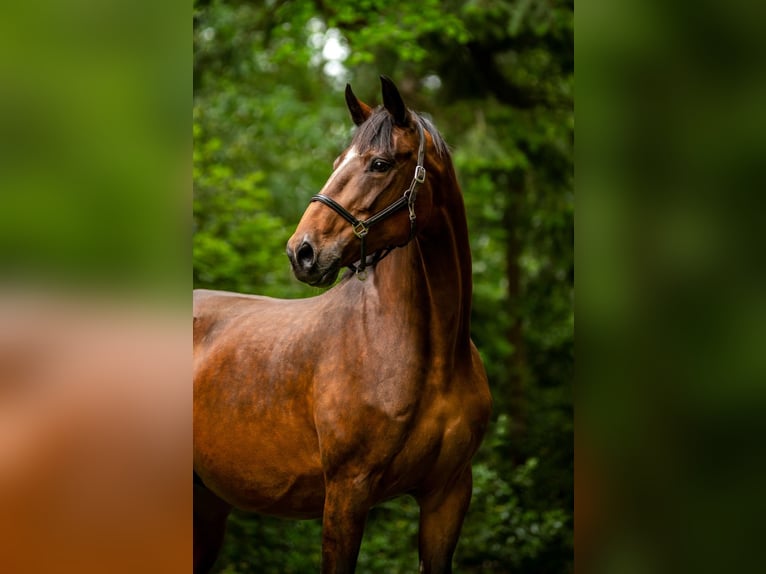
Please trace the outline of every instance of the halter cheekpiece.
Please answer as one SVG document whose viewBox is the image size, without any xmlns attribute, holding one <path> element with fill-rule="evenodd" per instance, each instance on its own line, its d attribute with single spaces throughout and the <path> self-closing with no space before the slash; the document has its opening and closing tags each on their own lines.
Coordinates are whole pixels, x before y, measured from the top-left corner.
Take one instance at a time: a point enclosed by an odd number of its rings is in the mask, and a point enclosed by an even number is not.
<svg viewBox="0 0 766 574">
<path fill-rule="evenodd" d="M 359 280 L 365 280 L 367 276 L 366 238 L 371 226 L 387 218 L 406 206 L 409 212 L 410 228 L 410 235 L 407 243 L 414 237 L 416 220 L 415 209 L 415 203 L 418 185 L 424 182 L 426 177 L 426 171 L 424 167 L 425 141 L 424 130 L 420 122 L 416 121 L 420 139 L 417 155 L 417 164 L 413 178 L 409 187 L 401 197 L 388 206 L 364 221 L 358 219 L 336 201 L 326 195 L 318 194 L 313 196 L 309 202 L 317 201 L 326 205 L 331 208 L 352 225 L 353 232 L 360 241 L 361 256 L 358 265 L 348 265 Z M 379 250 L 373 255 L 369 265 L 373 267 L 395 248 L 389 247 L 384 250 Z"/>
</svg>

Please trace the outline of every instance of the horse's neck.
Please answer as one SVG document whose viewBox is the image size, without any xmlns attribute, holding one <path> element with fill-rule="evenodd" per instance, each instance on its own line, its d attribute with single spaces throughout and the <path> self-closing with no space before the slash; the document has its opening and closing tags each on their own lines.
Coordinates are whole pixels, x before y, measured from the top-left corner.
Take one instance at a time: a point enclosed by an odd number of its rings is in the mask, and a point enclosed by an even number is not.
<svg viewBox="0 0 766 574">
<path fill-rule="evenodd" d="M 454 195 L 433 211 L 425 229 L 407 246 L 392 253 L 390 264 L 386 261 L 379 266 L 377 282 L 380 303 L 391 308 L 402 308 L 401 320 L 407 320 L 412 329 L 421 329 L 421 340 L 425 343 L 431 354 L 439 356 L 446 366 L 465 358 L 470 352 L 470 320 L 472 289 L 471 270 L 471 258 L 463 202 L 455 183 Z"/>
</svg>

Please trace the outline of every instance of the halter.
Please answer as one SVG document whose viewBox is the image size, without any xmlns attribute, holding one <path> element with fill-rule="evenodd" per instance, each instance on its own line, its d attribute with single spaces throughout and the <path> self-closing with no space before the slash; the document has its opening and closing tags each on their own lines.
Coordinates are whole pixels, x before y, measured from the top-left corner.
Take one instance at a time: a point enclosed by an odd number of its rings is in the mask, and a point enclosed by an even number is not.
<svg viewBox="0 0 766 574">
<path fill-rule="evenodd" d="M 353 232 L 360 241 L 361 257 L 358 265 L 352 264 L 348 266 L 362 282 L 367 276 L 366 238 L 371 226 L 387 218 L 406 206 L 409 210 L 410 234 L 407 243 L 414 237 L 416 217 L 414 208 L 418 185 L 425 181 L 426 171 L 424 167 L 425 141 L 424 130 L 420 122 L 416 122 L 419 133 L 419 145 L 417 155 L 417 164 L 413 178 L 409 187 L 401 197 L 388 206 L 364 221 L 358 219 L 336 201 L 326 195 L 318 194 L 313 196 L 309 202 L 317 201 L 326 205 L 332 209 L 352 225 Z M 370 264 L 374 267 L 377 263 L 392 251 L 395 247 L 389 247 L 381 254 L 380 250 L 374 254 Z"/>
</svg>

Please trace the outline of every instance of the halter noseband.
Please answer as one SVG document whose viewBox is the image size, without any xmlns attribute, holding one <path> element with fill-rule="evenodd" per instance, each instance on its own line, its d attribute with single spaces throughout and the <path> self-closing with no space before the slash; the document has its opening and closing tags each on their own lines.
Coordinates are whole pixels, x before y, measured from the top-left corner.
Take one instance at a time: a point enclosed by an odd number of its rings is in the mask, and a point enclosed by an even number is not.
<svg viewBox="0 0 766 574">
<path fill-rule="evenodd" d="M 417 164 L 413 178 L 409 187 L 401 197 L 388 206 L 364 221 L 358 219 L 336 201 L 326 195 L 318 194 L 313 196 L 309 202 L 317 201 L 326 205 L 331 208 L 352 225 L 353 232 L 360 241 L 361 257 L 358 265 L 350 264 L 349 268 L 355 273 L 358 279 L 363 281 L 367 276 L 366 237 L 371 226 L 387 218 L 404 207 L 409 207 L 410 233 L 408 243 L 414 238 L 416 217 L 414 208 L 418 185 L 425 181 L 426 171 L 424 167 L 425 141 L 424 130 L 420 122 L 416 122 L 420 138 L 417 156 Z M 392 251 L 395 247 L 388 247 L 383 254 L 380 250 L 374 254 L 370 266 L 375 266 L 378 262 Z"/>
</svg>

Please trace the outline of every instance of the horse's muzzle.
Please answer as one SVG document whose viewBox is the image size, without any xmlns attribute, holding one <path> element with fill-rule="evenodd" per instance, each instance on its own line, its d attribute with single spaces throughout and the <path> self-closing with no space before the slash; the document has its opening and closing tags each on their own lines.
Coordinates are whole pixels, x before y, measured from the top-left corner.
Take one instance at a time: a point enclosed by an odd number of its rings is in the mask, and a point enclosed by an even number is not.
<svg viewBox="0 0 766 574">
<path fill-rule="evenodd" d="M 322 258 L 317 250 L 309 239 L 304 238 L 296 248 L 291 245 L 292 241 L 288 242 L 286 251 L 294 273 L 297 279 L 313 286 L 322 287 L 331 285 L 337 277 L 340 267 L 338 257 L 323 263 Z"/>
</svg>

